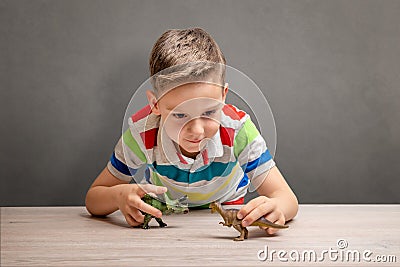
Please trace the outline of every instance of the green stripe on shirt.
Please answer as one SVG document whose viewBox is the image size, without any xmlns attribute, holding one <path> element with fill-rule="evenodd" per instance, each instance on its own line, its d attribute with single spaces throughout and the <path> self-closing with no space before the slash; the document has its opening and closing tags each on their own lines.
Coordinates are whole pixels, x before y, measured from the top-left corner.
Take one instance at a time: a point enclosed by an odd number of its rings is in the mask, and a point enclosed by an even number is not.
<svg viewBox="0 0 400 267">
<path fill-rule="evenodd" d="M 136 141 L 133 137 L 131 133 L 130 129 L 129 129 L 125 131 L 123 135 L 123 141 L 131 150 L 143 163 L 147 162 L 146 158 L 144 154 Z"/>
<path fill-rule="evenodd" d="M 154 181 L 155 185 L 165 187 L 165 185 L 163 184 L 158 176 L 158 174 L 156 172 L 152 171 L 153 183 Z M 170 192 L 166 191 L 168 192 L 164 193 L 169 199 L 172 199 Z"/>
<path fill-rule="evenodd" d="M 243 126 L 239 131 L 234 140 L 234 152 L 236 159 L 245 148 L 248 145 L 258 136 L 260 135 L 260 134 L 253 122 L 252 123 L 251 119 L 247 119 L 243 125 Z"/>
</svg>

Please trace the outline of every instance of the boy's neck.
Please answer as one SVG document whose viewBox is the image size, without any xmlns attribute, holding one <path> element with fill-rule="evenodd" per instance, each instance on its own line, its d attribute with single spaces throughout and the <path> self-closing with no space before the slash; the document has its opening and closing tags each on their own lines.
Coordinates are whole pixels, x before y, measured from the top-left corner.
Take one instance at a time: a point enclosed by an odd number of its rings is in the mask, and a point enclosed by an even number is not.
<svg viewBox="0 0 400 267">
<path fill-rule="evenodd" d="M 173 140 L 173 143 L 176 149 L 183 155 L 190 158 L 195 159 L 196 159 L 197 155 L 201 152 L 200 151 L 196 152 L 189 152 L 185 150 L 175 142 Z"/>
<path fill-rule="evenodd" d="M 194 159 L 196 159 L 197 155 L 201 152 L 188 152 L 184 150 L 184 149 L 179 146 L 181 152 L 184 156 Z"/>
</svg>

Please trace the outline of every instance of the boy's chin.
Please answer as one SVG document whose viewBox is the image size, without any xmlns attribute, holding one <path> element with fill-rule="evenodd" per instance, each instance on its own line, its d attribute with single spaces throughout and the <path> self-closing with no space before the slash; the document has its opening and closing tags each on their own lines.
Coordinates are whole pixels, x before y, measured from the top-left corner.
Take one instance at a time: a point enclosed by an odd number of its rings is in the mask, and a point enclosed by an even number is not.
<svg viewBox="0 0 400 267">
<path fill-rule="evenodd" d="M 180 149 L 182 154 L 186 155 L 189 154 L 193 156 L 193 155 L 197 155 L 206 145 L 207 144 L 207 140 L 205 139 L 199 144 L 192 144 L 187 141 L 182 142 L 181 144 L 183 143 L 183 145 L 178 145 Z"/>
<path fill-rule="evenodd" d="M 181 147 L 182 148 L 186 151 L 190 153 L 197 153 L 201 151 L 205 146 L 205 144 L 200 144 L 202 145 L 196 144 L 198 145 L 192 145 Z"/>
</svg>

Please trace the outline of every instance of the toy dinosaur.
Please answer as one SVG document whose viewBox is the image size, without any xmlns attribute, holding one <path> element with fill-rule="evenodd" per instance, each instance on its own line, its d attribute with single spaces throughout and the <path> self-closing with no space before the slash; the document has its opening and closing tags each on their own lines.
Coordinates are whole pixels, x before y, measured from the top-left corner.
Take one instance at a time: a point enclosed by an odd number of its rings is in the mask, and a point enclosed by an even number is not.
<svg viewBox="0 0 400 267">
<path fill-rule="evenodd" d="M 242 226 L 242 220 L 237 218 L 237 214 L 240 209 L 224 209 L 219 202 L 214 202 L 210 204 L 211 211 L 212 213 L 217 212 L 221 215 L 225 222 L 218 222 L 225 226 L 231 227 L 233 226 L 236 230 L 240 232 L 240 235 L 232 240 L 237 241 L 242 241 L 248 238 L 248 230 Z M 279 225 L 271 222 L 263 217 L 252 223 L 250 226 L 261 226 L 265 227 L 278 228 L 280 229 L 289 227 L 285 225 Z"/>
<path fill-rule="evenodd" d="M 188 213 L 189 209 L 188 210 L 188 205 L 184 203 L 187 199 L 187 195 L 175 200 L 171 200 L 165 193 L 164 195 L 165 199 L 165 203 L 150 195 L 147 194 L 141 199 L 146 203 L 160 210 L 163 215 L 168 215 L 174 213 Z M 144 222 L 140 227 L 144 229 L 150 229 L 149 223 L 153 217 L 157 221 L 160 227 L 165 227 L 168 225 L 163 222 L 161 218 L 157 218 L 150 214 L 143 212 L 141 212 L 145 215 Z"/>
</svg>

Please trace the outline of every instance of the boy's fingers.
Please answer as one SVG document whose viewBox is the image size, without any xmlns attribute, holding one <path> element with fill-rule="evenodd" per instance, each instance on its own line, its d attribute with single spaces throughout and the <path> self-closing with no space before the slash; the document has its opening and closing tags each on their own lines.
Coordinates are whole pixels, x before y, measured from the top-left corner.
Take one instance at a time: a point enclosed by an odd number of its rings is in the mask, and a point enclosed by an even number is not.
<svg viewBox="0 0 400 267">
<path fill-rule="evenodd" d="M 144 221 L 144 215 L 137 209 L 132 209 L 132 212 L 131 210 L 130 214 L 134 219 L 135 221 L 139 223 L 143 223 Z"/>
<path fill-rule="evenodd" d="M 159 217 L 163 216 L 162 215 L 161 211 L 144 202 L 141 200 L 137 202 L 136 203 L 136 208 L 144 212 L 152 215 L 159 218 Z"/>
<path fill-rule="evenodd" d="M 252 205 L 251 200 L 250 202 L 246 204 L 246 205 L 241 208 L 237 214 L 237 218 L 240 219 L 242 219 L 248 215 L 255 207 L 256 206 Z"/>
<path fill-rule="evenodd" d="M 272 222 L 276 222 L 279 221 L 281 216 L 280 216 L 281 214 L 280 213 L 275 211 L 276 212 L 272 212 L 264 216 L 264 218 Z"/>
<path fill-rule="evenodd" d="M 244 227 L 248 226 L 258 219 L 265 215 L 266 214 L 261 208 L 257 208 L 253 210 L 243 219 L 242 224 Z"/>
<path fill-rule="evenodd" d="M 148 193 L 161 194 L 167 192 L 167 188 L 166 187 L 158 186 L 150 184 L 138 184 L 140 192 L 141 197 Z"/>
<path fill-rule="evenodd" d="M 264 204 L 264 199 L 260 197 L 256 197 L 258 198 L 253 199 L 246 204 L 246 205 L 241 208 L 237 215 L 238 219 L 242 219 L 245 217 L 255 209 L 261 205 L 263 202 Z"/>
<path fill-rule="evenodd" d="M 128 224 L 132 226 L 136 226 L 140 224 L 134 219 L 133 219 L 131 215 L 127 214 L 125 215 L 124 213 L 124 216 Z"/>
<path fill-rule="evenodd" d="M 276 224 L 279 224 L 280 218 L 280 214 L 276 212 L 272 212 L 264 216 L 263 217 L 267 220 Z M 270 227 L 264 226 L 260 226 L 261 229 L 267 230 Z M 274 229 L 276 229 L 275 227 Z"/>
<path fill-rule="evenodd" d="M 281 216 L 280 217 L 280 218 L 273 223 L 283 225 L 285 224 L 285 219 L 283 215 Z M 279 229 L 273 228 L 270 228 L 266 229 L 266 231 L 267 233 L 273 235 L 271 234 L 275 234 L 278 230 L 279 232 Z"/>
<path fill-rule="evenodd" d="M 246 227 L 258 219 L 266 214 L 268 214 L 275 209 L 272 203 L 268 202 L 265 202 L 260 205 L 252 210 L 249 214 L 246 215 L 242 222 L 242 225 Z"/>
<path fill-rule="evenodd" d="M 272 235 L 276 233 L 279 229 L 271 228 L 267 228 L 266 230 L 267 234 Z"/>
</svg>

